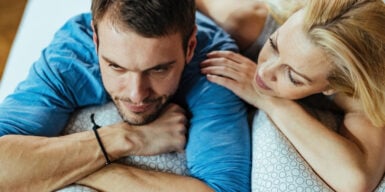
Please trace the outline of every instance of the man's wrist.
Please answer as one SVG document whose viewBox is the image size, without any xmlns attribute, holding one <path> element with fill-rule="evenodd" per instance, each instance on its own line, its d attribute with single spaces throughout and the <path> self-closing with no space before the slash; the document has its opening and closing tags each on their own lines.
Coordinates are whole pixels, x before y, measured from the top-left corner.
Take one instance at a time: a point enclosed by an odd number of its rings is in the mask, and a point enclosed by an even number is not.
<svg viewBox="0 0 385 192">
<path fill-rule="evenodd" d="M 103 142 L 104 147 L 107 152 L 109 160 L 112 161 L 119 159 L 119 158 L 127 156 L 133 154 L 134 143 L 132 142 L 131 141 L 130 137 L 132 137 L 135 133 L 131 130 L 131 126 L 127 125 L 127 124 L 123 126 L 125 127 L 119 126 L 124 123 L 120 123 L 114 125 L 102 127 L 98 129 L 98 132 L 99 136 Z"/>
<path fill-rule="evenodd" d="M 94 119 L 94 114 L 91 114 L 90 119 L 91 117 L 91 121 L 93 124 L 93 128 L 92 128 L 95 135 L 97 141 L 99 145 L 105 159 L 106 160 L 105 165 L 107 165 L 111 164 L 111 162 L 108 156 L 108 154 L 104 146 L 103 142 L 100 137 L 97 129 L 98 129 L 101 127 L 97 124 L 96 123 Z"/>
</svg>

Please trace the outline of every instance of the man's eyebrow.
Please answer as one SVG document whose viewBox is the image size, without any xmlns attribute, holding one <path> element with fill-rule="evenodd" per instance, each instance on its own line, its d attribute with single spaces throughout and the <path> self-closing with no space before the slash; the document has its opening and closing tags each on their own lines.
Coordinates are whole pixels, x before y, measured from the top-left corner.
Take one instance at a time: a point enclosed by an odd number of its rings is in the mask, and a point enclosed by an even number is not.
<svg viewBox="0 0 385 192">
<path fill-rule="evenodd" d="M 144 71 L 148 71 L 161 68 L 166 68 L 170 66 L 175 64 L 176 62 L 176 60 L 171 60 L 173 61 L 169 61 L 161 63 L 160 63 L 154 66 L 144 70 Z"/>
<path fill-rule="evenodd" d="M 176 63 L 176 60 L 170 60 L 172 61 L 168 61 L 160 63 L 154 66 L 147 69 L 141 70 L 144 71 L 148 71 L 159 68 L 163 68 L 167 67 Z M 123 67 L 112 60 L 108 58 L 103 55 L 101 55 L 102 59 L 109 63 L 116 65 L 120 67 L 125 68 Z"/>
<path fill-rule="evenodd" d="M 107 62 L 112 64 L 116 64 L 117 63 L 108 58 L 103 55 L 101 55 L 101 58 Z"/>
</svg>

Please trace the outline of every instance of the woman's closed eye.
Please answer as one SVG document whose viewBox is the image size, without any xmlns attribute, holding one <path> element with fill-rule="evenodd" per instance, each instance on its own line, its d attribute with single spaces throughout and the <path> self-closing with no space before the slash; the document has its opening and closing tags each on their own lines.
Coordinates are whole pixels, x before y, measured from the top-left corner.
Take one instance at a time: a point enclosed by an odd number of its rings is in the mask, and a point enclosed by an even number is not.
<svg viewBox="0 0 385 192">
<path fill-rule="evenodd" d="M 295 75 L 293 75 L 293 72 L 288 66 L 287 70 L 287 74 L 290 81 L 293 85 L 298 86 L 303 85 L 303 83 L 295 78 Z"/>
<path fill-rule="evenodd" d="M 277 52 L 278 52 L 278 48 L 275 42 L 274 41 L 272 36 L 270 36 L 269 39 L 270 46 Z"/>
</svg>

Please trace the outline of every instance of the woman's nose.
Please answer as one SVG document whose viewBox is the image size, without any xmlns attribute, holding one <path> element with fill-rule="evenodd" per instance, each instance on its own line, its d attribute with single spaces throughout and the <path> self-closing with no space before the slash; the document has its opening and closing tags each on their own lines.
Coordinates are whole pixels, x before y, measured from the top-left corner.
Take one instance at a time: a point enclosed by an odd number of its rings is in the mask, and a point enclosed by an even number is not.
<svg viewBox="0 0 385 192">
<path fill-rule="evenodd" d="M 259 75 L 266 81 L 270 81 L 274 82 L 277 81 L 277 74 L 278 68 L 276 63 L 267 61 L 268 62 L 263 63 L 261 66 Z"/>
</svg>

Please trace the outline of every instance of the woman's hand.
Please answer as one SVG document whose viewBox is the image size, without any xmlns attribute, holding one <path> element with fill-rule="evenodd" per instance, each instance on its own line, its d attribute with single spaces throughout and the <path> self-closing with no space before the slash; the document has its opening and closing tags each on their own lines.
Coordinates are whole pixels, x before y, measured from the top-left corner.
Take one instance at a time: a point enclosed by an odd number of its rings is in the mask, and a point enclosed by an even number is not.
<svg viewBox="0 0 385 192">
<path fill-rule="evenodd" d="M 233 92 L 245 101 L 250 104 L 257 108 L 261 109 L 265 111 L 272 108 L 271 105 L 279 105 L 283 102 L 294 102 L 288 100 L 270 96 L 260 93 L 258 89 L 254 85 L 254 77 L 256 72 L 256 68 L 257 64 L 245 57 L 237 53 L 229 51 L 215 51 L 208 54 L 208 59 L 207 59 L 201 63 L 201 73 L 206 74 L 209 81 L 213 82 L 225 87 Z"/>
<path fill-rule="evenodd" d="M 225 87 L 233 92 L 247 102 L 254 105 L 253 101 L 257 99 L 260 95 L 254 87 L 253 84 L 254 75 L 256 71 L 256 63 L 241 55 L 230 51 L 215 51 L 208 54 L 208 59 L 207 59 L 201 63 L 201 73 L 206 74 L 209 81 L 213 82 Z"/>
</svg>

